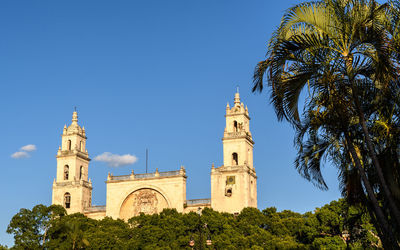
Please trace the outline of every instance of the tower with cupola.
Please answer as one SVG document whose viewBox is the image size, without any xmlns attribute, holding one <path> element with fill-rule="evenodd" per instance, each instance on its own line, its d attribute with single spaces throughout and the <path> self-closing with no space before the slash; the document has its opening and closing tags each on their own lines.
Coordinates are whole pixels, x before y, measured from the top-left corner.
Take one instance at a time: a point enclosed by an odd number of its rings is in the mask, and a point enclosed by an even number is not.
<svg viewBox="0 0 400 250">
<path fill-rule="evenodd" d="M 72 122 L 68 127 L 65 124 L 62 135 L 62 141 L 57 153 L 57 172 L 56 179 L 54 179 L 53 185 L 52 204 L 58 204 L 64 206 L 69 214 L 79 212 L 83 213 L 86 208 L 91 207 L 92 187 L 91 181 L 88 178 L 88 169 L 90 159 L 86 147 L 86 141 L 87 139 L 84 127 L 81 127 L 78 123 L 78 115 L 76 111 L 73 111 Z"/>
<path fill-rule="evenodd" d="M 211 206 L 214 210 L 235 213 L 239 213 L 244 207 L 257 207 L 257 178 L 253 163 L 253 142 L 249 124 L 250 118 L 247 106 L 241 103 L 238 91 L 234 98 L 234 104 L 232 108 L 227 103 L 225 116 L 226 120 L 226 126 L 224 131 L 224 135 L 222 139 L 223 145 L 223 165 L 219 167 L 212 166 L 211 173 Z"/>
</svg>

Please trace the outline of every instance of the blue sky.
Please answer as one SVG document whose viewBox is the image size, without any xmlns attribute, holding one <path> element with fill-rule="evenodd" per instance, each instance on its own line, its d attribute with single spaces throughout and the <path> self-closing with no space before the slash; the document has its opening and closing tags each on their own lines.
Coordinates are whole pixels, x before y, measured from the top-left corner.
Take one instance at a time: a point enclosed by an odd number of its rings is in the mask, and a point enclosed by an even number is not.
<svg viewBox="0 0 400 250">
<path fill-rule="evenodd" d="M 252 74 L 256 63 L 264 59 L 267 42 L 285 10 L 299 2 L 258 0 L 246 1 L 157 1 L 153 0 L 145 1 L 0 1 L 0 88 L 1 122 L 0 167 L 1 171 L 0 192 L 0 244 L 13 245 L 12 236 L 4 233 L 12 216 L 21 208 L 30 208 L 39 203 L 50 205 L 52 183 L 56 173 L 56 153 L 60 143 L 63 126 L 70 123 L 74 105 L 78 109 L 80 125 L 85 126 L 88 139 L 87 148 L 91 158 L 106 152 L 122 155 L 129 154 L 136 156 L 139 160 L 131 166 L 109 167 L 104 162 L 91 161 L 88 174 L 93 183 L 93 205 L 105 205 L 106 173 L 129 174 L 132 168 L 136 173 L 145 173 L 145 149 L 149 148 L 149 170 L 174 171 L 184 164 L 187 171 L 187 199 L 210 198 L 210 169 L 213 162 L 217 165 L 222 165 L 222 137 L 225 125 L 224 113 L 227 100 L 232 104 L 236 86 L 240 86 L 241 99 L 248 106 L 251 118 L 250 127 L 255 142 L 254 161 L 258 177 L 258 202 L 260 210 L 272 206 L 302 212 L 309 211 L 339 197 L 336 168 L 328 166 L 324 169 L 330 191 L 321 191 L 298 175 L 292 164 L 297 151 L 293 148 L 293 131 L 287 123 L 278 122 L 268 99 L 268 91 L 258 95 L 251 93 Z M 37 150 L 26 151 L 30 158 L 11 158 L 12 154 L 29 144 L 35 145 Z"/>
</svg>

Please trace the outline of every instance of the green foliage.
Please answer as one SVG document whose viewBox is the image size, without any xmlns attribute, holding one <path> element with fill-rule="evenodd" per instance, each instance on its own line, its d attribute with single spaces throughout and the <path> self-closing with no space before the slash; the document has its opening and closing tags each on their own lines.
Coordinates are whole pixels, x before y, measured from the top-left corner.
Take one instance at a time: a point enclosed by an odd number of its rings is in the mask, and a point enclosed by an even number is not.
<svg viewBox="0 0 400 250">
<path fill-rule="evenodd" d="M 8 232 L 14 234 L 15 242 L 15 249 L 158 249 L 189 249 L 189 241 L 194 240 L 196 249 L 202 248 L 207 249 L 206 240 L 211 238 L 214 249 L 338 249 L 348 247 L 349 249 L 372 248 L 379 246 L 379 240 L 367 214 L 364 210 L 358 207 L 350 206 L 343 200 L 338 200 L 310 212 L 302 214 L 287 210 L 279 212 L 273 207 L 267 208 L 261 211 L 255 208 L 244 208 L 239 215 L 217 212 L 208 208 L 203 209 L 201 215 L 193 212 L 186 214 L 179 213 L 174 209 L 165 209 L 160 214 L 148 215 L 143 214 L 132 218 L 127 222 L 107 217 L 101 220 L 90 219 L 81 214 L 64 215 L 65 211 L 59 207 L 38 205 L 31 211 L 23 208 L 11 221 Z M 343 231 L 350 232 L 350 238 L 346 241 L 342 236 Z M 56 216 L 55 209 L 60 209 L 61 213 Z"/>
<path fill-rule="evenodd" d="M 375 225 L 386 248 L 398 248 L 400 241 L 400 149 L 400 66 L 398 62 L 400 57 L 400 1 L 396 0 L 379 3 L 375 0 L 321 0 L 302 2 L 290 8 L 284 13 L 279 27 L 274 31 L 269 43 L 266 60 L 259 62 L 255 69 L 253 79 L 254 83 L 253 91 L 263 91 L 264 85 L 268 86 L 271 94 L 270 100 L 276 112 L 278 120 L 285 120 L 292 124 L 296 132 L 295 139 L 297 154 L 294 164 L 299 174 L 321 189 L 329 189 L 321 172 L 323 163 L 329 161 L 338 168 L 338 177 L 343 196 L 353 204 L 363 204 L 374 218 Z M 336 233 L 343 229 L 343 219 L 333 215 L 338 211 L 324 211 L 317 219 L 321 221 L 325 227 L 318 230 L 330 230 L 330 234 Z M 298 109 L 303 106 L 303 113 Z"/>
<path fill-rule="evenodd" d="M 316 238 L 312 244 L 312 249 L 329 249 L 333 250 L 340 249 L 345 249 L 346 247 L 346 245 L 342 239 L 338 236 L 332 236 L 334 237 L 327 236 L 329 237 L 317 238 Z"/>
<path fill-rule="evenodd" d="M 0 244 L 0 250 L 5 250 L 10 249 L 6 246 L 4 246 Z"/>
<path fill-rule="evenodd" d="M 70 215 L 61 217 L 58 219 L 52 221 L 52 225 L 49 230 L 49 242 L 46 243 L 46 247 L 52 249 L 56 248 L 67 249 L 77 249 L 90 246 L 90 244 L 87 238 L 87 232 L 90 232 L 90 230 L 97 226 L 97 221 L 86 217 L 82 214 L 77 213 Z"/>
<path fill-rule="evenodd" d="M 14 247 L 18 248 L 29 249 L 35 249 L 43 247 L 43 246 L 48 239 L 48 230 L 51 226 L 52 221 L 56 219 L 64 217 L 66 213 L 65 209 L 61 206 L 57 205 L 53 205 L 48 207 L 40 204 L 35 206 L 32 210 L 26 209 L 22 209 L 11 219 L 10 223 L 7 228 L 7 233 L 14 234 L 15 243 Z"/>
</svg>

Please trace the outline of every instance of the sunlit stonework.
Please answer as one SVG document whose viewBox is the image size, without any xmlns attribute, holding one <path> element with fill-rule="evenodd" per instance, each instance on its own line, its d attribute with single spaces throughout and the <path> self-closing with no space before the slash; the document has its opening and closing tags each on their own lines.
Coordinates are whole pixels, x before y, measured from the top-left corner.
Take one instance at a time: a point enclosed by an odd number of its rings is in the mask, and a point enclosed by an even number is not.
<svg viewBox="0 0 400 250">
<path fill-rule="evenodd" d="M 148 214 L 152 214 L 161 212 L 164 208 L 168 208 L 168 204 L 164 197 L 158 192 L 153 189 L 141 189 L 136 191 L 132 193 L 126 198 L 121 206 L 119 218 L 124 219 L 128 219 L 141 213 Z"/>
<path fill-rule="evenodd" d="M 144 190 L 135 191 L 137 192 L 133 193 L 134 197 L 134 201 L 132 206 L 134 211 L 133 215 L 139 215 L 140 213 L 149 214 L 157 213 L 158 211 L 158 202 L 157 195 L 156 191 L 154 191 L 150 189 L 142 189 Z M 128 207 L 129 210 L 131 210 L 131 207 Z M 122 213 L 122 208 L 121 211 Z"/>
<path fill-rule="evenodd" d="M 234 106 L 231 109 L 228 102 L 226 109 L 226 125 L 223 138 L 223 165 L 218 167 L 211 165 L 211 199 L 186 200 L 186 182 L 187 178 L 185 169 L 182 165 L 178 170 L 165 172 L 154 171 L 154 173 L 136 174 L 133 171 L 129 174 L 120 176 L 108 175 L 106 183 L 107 187 L 105 206 L 92 206 L 92 183 L 88 177 L 89 157 L 86 147 L 86 135 L 85 128 L 78 125 L 78 113 L 74 111 L 71 126 L 64 126 L 61 146 L 57 153 L 57 176 L 53 183 L 52 203 L 63 205 L 69 213 L 80 212 L 91 218 L 99 219 L 109 216 L 113 218 L 120 218 L 126 220 L 141 213 L 148 214 L 160 213 L 164 208 L 174 208 L 179 212 L 185 212 L 196 211 L 205 207 L 209 207 L 215 210 L 232 213 L 238 213 L 245 207 L 257 207 L 257 178 L 253 163 L 253 142 L 249 124 L 250 119 L 248 110 L 240 100 L 239 93 L 235 93 Z"/>
</svg>

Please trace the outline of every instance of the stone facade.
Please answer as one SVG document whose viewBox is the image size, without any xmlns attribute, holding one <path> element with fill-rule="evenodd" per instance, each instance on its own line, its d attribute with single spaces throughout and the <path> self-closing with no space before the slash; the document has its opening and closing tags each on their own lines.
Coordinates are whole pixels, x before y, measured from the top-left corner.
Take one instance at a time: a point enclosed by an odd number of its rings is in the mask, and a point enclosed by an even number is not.
<svg viewBox="0 0 400 250">
<path fill-rule="evenodd" d="M 226 126 L 224 131 L 223 144 L 223 153 L 224 165 L 216 168 L 212 165 L 211 174 L 211 206 L 214 210 L 234 213 L 238 213 L 245 207 L 257 207 L 257 186 L 256 182 L 257 178 L 253 164 L 253 142 L 249 127 L 249 123 L 250 119 L 248 109 L 240 101 L 239 93 L 235 93 L 234 105 L 231 109 L 228 102 L 226 109 Z"/>
<path fill-rule="evenodd" d="M 115 176 L 109 175 L 107 179 L 106 215 L 115 218 L 120 218 L 127 219 L 142 212 L 149 214 L 153 213 L 160 212 L 165 208 L 174 208 L 179 212 L 184 212 L 184 204 L 186 200 L 186 172 L 182 166 L 179 171 L 162 172 L 158 172 L 147 174 L 133 174 L 125 176 Z"/>
<path fill-rule="evenodd" d="M 61 147 L 59 147 L 57 154 L 57 176 L 53 183 L 52 204 L 63 204 L 69 213 L 82 212 L 86 208 L 91 206 L 92 188 L 91 180 L 88 180 L 88 168 L 90 160 L 86 148 L 86 140 L 85 129 L 80 127 L 78 124 L 78 116 L 76 110 L 73 114 L 72 124 L 68 127 L 64 126 L 62 137 Z"/>
<path fill-rule="evenodd" d="M 126 220 L 141 213 L 150 214 L 161 212 L 165 208 L 174 208 L 179 212 L 186 213 L 208 207 L 221 212 L 238 213 L 245 207 L 257 207 L 257 178 L 253 163 L 253 142 L 249 124 L 250 119 L 248 109 L 240 101 L 239 93 L 235 93 L 234 105 L 231 109 L 228 102 L 226 109 L 226 125 L 223 138 L 223 165 L 218 167 L 211 166 L 211 199 L 186 200 L 186 182 L 187 178 L 185 169 L 182 165 L 179 170 L 166 172 L 158 172 L 143 174 L 136 174 L 132 171 L 129 175 L 115 176 L 108 174 L 107 181 L 106 206 L 91 206 L 92 185 L 88 175 L 88 170 L 90 158 L 86 149 L 86 139 L 85 129 L 79 126 L 77 111 L 73 112 L 73 118 L 70 127 L 64 126 L 61 146 L 57 153 L 57 176 L 53 184 L 53 190 L 52 203 L 63 205 L 69 213 L 80 212 L 91 218 L 101 219 L 107 216 Z"/>
</svg>

